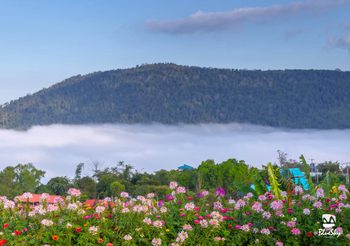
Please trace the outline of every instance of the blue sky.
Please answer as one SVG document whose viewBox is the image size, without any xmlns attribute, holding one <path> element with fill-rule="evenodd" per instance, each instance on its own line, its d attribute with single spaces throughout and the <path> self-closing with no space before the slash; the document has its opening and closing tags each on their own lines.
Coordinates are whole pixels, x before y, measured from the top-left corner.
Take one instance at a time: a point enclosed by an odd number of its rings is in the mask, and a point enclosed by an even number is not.
<svg viewBox="0 0 350 246">
<path fill-rule="evenodd" d="M 59 0 L 53 1 L 5 0 L 0 2 L 0 81 L 1 87 L 0 104 L 51 85 L 73 75 L 118 68 L 131 67 L 145 63 L 170 62 L 187 65 L 214 67 L 258 69 L 310 68 L 319 69 L 336 69 L 349 70 L 350 60 L 350 0 L 311 0 L 289 1 L 284 0 L 252 1 L 215 1 L 203 0 L 199 1 L 179 0 L 174 1 L 156 0 L 95 1 L 89 0 Z"/>
</svg>

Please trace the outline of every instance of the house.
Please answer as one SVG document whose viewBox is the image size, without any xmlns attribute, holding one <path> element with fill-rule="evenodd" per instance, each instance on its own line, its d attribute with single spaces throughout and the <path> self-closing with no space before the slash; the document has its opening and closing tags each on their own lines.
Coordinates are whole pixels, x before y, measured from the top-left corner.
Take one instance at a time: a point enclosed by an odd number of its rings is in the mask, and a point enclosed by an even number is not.
<svg viewBox="0 0 350 246">
<path fill-rule="evenodd" d="M 31 205 L 39 205 L 42 201 L 41 196 L 42 198 L 42 194 L 30 194 L 33 196 L 27 200 L 27 199 L 21 196 L 20 195 L 17 199 L 21 202 L 26 203 L 28 200 Z M 54 195 L 48 195 L 46 202 L 49 204 L 53 204 L 58 203 L 56 202 L 64 198 L 62 196 Z"/>
<path fill-rule="evenodd" d="M 178 167 L 179 172 L 180 171 L 193 170 L 194 168 L 193 167 L 186 164 L 182 164 L 184 165 Z"/>
</svg>

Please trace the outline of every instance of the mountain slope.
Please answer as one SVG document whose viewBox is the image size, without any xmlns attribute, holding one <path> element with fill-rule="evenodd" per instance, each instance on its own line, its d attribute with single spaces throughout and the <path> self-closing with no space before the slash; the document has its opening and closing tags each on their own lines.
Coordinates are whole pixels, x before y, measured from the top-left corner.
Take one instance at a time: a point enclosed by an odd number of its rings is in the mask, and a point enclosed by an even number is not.
<svg viewBox="0 0 350 246">
<path fill-rule="evenodd" d="M 277 70 L 273 71 L 217 69 L 182 66 L 171 64 L 151 64 L 129 69 L 123 69 L 94 73 L 83 76 L 76 76 L 68 79 L 49 88 L 11 102 L 0 109 L 0 127 L 11 128 L 27 128 L 34 125 L 43 125 L 59 123 L 70 124 L 101 123 L 145 123 L 158 122 L 167 124 L 186 123 L 217 123 L 240 122 L 282 127 L 299 128 L 350 128 L 350 72 L 323 70 Z"/>
</svg>

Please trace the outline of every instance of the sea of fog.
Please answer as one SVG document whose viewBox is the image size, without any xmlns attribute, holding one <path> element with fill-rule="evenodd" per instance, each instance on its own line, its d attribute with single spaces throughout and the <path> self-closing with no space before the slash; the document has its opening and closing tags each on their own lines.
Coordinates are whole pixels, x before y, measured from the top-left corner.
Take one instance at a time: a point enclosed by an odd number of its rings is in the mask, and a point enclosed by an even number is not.
<svg viewBox="0 0 350 246">
<path fill-rule="evenodd" d="M 73 177 L 76 165 L 81 162 L 86 163 L 83 175 L 90 175 L 94 162 L 99 162 L 101 168 L 115 165 L 120 161 L 133 165 L 137 170 L 150 172 L 161 169 L 173 169 L 185 163 L 197 167 L 203 160 L 214 159 L 217 163 L 230 158 L 241 159 L 254 166 L 260 166 L 269 162 L 277 162 L 277 149 L 288 153 L 288 158 L 297 159 L 300 154 L 304 154 L 307 160 L 314 159 L 318 162 L 330 160 L 344 162 L 350 161 L 350 130 L 300 130 L 280 129 L 242 124 L 213 124 L 169 126 L 156 124 L 150 125 L 85 125 L 81 126 L 63 125 L 42 126 L 34 127 L 26 131 L 0 130 L 0 168 L 19 163 L 33 163 L 36 167 L 46 171 L 45 181 L 54 176 L 64 176 Z"/>
</svg>

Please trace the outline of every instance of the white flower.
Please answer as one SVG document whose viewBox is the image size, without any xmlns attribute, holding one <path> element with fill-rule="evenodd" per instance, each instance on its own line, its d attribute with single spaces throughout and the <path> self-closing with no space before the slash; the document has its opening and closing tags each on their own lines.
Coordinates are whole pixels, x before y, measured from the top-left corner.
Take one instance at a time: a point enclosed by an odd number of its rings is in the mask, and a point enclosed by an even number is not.
<svg viewBox="0 0 350 246">
<path fill-rule="evenodd" d="M 149 225 L 153 224 L 152 223 L 152 220 L 150 218 L 146 217 L 143 221 L 145 223 Z"/>
<path fill-rule="evenodd" d="M 155 197 L 155 194 L 153 193 L 148 193 L 147 196 L 147 198 L 151 199 Z"/>
<path fill-rule="evenodd" d="M 49 227 L 53 225 L 54 224 L 53 221 L 47 219 L 43 219 L 41 222 L 41 224 L 47 227 Z"/>
<path fill-rule="evenodd" d="M 157 220 L 153 222 L 153 226 L 157 228 L 161 228 L 163 226 L 163 222 L 159 220 Z"/>
<path fill-rule="evenodd" d="M 184 231 L 180 231 L 182 232 L 178 233 L 178 237 L 176 238 L 176 242 L 180 242 L 181 243 L 185 241 L 188 237 L 188 233 Z"/>
<path fill-rule="evenodd" d="M 265 235 L 269 235 L 270 234 L 270 230 L 268 228 L 265 228 L 261 229 L 260 233 Z"/>
<path fill-rule="evenodd" d="M 170 182 L 169 187 L 169 188 L 173 190 L 176 189 L 177 185 L 178 186 L 177 182 L 174 181 Z"/>
<path fill-rule="evenodd" d="M 127 241 L 128 241 L 132 240 L 132 236 L 128 234 L 124 236 L 124 240 Z"/>
<path fill-rule="evenodd" d="M 98 230 L 98 226 L 92 226 L 90 227 L 89 228 L 89 232 L 94 235 L 97 234 Z"/>
<path fill-rule="evenodd" d="M 162 244 L 162 240 L 159 238 L 153 238 L 151 243 L 152 243 L 153 246 L 160 246 Z"/>
<path fill-rule="evenodd" d="M 200 220 L 200 224 L 202 228 L 207 228 L 208 226 L 208 222 L 205 220 Z"/>
<path fill-rule="evenodd" d="M 95 209 L 96 213 L 103 213 L 101 212 L 105 211 L 105 207 L 103 206 L 97 206 Z"/>
<path fill-rule="evenodd" d="M 188 211 L 193 211 L 195 207 L 195 204 L 192 202 L 185 204 L 185 209 Z"/>
<path fill-rule="evenodd" d="M 78 205 L 75 203 L 70 203 L 67 205 L 67 209 L 70 210 L 77 210 L 78 209 Z"/>
<path fill-rule="evenodd" d="M 305 215 L 309 215 L 311 211 L 307 208 L 304 208 L 303 211 L 304 216 Z"/>
</svg>

